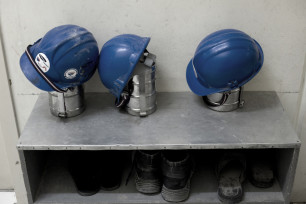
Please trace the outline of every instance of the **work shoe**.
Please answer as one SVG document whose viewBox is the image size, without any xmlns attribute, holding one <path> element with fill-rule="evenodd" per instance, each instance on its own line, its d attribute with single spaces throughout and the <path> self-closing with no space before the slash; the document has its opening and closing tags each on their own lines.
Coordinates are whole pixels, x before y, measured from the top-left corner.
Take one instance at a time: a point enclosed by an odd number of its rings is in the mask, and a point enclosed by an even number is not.
<svg viewBox="0 0 306 204">
<path fill-rule="evenodd" d="M 161 167 L 160 169 L 161 158 L 160 151 L 145 151 L 141 150 L 136 152 L 135 157 L 135 164 L 136 174 L 135 179 L 136 189 L 140 192 L 146 194 L 150 194 L 159 193 L 161 190 L 161 184 L 162 186 L 161 179 Z"/>
<path fill-rule="evenodd" d="M 169 151 L 164 151 L 162 154 L 162 163 L 163 185 L 161 194 L 164 200 L 171 202 L 180 202 L 188 199 L 190 191 L 190 182 L 193 172 L 194 165 L 188 152 L 184 151 L 171 150 Z"/>
<path fill-rule="evenodd" d="M 249 167 L 249 179 L 254 186 L 261 188 L 268 188 L 272 186 L 273 186 L 274 180 L 274 162 L 273 155 L 271 155 L 271 151 L 263 150 L 259 150 L 261 151 L 255 151 L 251 152 L 248 159 L 249 159 L 248 163 Z"/>
<path fill-rule="evenodd" d="M 218 163 L 216 167 L 216 174 L 218 181 L 218 192 L 217 190 L 219 200 L 224 203 L 232 204 L 234 203 L 238 203 L 242 200 L 244 193 L 243 183 L 245 179 L 246 175 L 246 160 L 244 155 L 237 152 L 228 152 L 222 156 Z"/>
</svg>

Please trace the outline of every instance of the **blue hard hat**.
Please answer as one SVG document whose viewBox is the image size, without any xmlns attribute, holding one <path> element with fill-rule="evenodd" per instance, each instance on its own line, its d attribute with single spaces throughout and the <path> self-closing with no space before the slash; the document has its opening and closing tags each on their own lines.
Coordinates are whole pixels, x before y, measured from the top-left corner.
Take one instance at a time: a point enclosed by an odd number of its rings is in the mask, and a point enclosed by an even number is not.
<svg viewBox="0 0 306 204">
<path fill-rule="evenodd" d="M 99 65 L 98 69 L 100 78 L 105 87 L 109 89 L 112 94 L 116 96 L 118 100 L 124 88 L 127 84 L 136 65 L 145 51 L 150 39 L 149 37 L 141 37 L 136 35 L 128 34 L 124 34 L 115 37 L 105 43 L 101 50 L 100 55 Z"/>
<path fill-rule="evenodd" d="M 260 70 L 263 64 L 264 56 L 261 46 L 253 39 L 242 31 L 231 29 L 225 29 L 213 33 L 209 35 L 201 41 L 196 50 L 194 57 L 190 61 L 187 68 L 186 75 L 187 82 L 191 90 L 197 95 L 204 96 L 220 92 L 229 91 L 242 86 L 254 77 Z"/>
<path fill-rule="evenodd" d="M 90 79 L 95 72 L 98 61 L 99 51 L 97 43 L 92 34 L 84 28 L 74 25 L 63 25 L 54 28 L 45 34 L 45 36 L 37 41 L 33 45 L 29 45 L 23 54 L 20 59 L 20 67 L 27 78 L 34 85 L 40 89 L 46 91 L 58 91 L 57 89 L 62 90 L 71 87 L 80 85 Z"/>
</svg>

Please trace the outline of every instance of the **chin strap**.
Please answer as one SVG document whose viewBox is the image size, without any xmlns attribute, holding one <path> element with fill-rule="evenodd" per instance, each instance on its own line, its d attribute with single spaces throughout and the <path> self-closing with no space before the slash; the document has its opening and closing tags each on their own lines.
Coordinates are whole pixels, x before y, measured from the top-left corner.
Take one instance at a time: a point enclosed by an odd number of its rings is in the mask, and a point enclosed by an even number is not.
<svg viewBox="0 0 306 204">
<path fill-rule="evenodd" d="M 117 108 L 122 108 L 124 107 L 129 103 L 130 99 L 130 93 L 125 91 L 124 90 L 121 94 L 121 95 L 119 99 L 118 101 L 116 98 L 115 105 Z"/>
<path fill-rule="evenodd" d="M 67 91 L 68 90 L 64 90 L 56 86 L 43 72 L 38 66 L 32 56 L 30 52 L 30 47 L 33 45 L 28 45 L 25 51 L 26 54 L 29 60 L 35 69 L 42 78 L 47 82 L 50 87 L 52 87 L 53 90 L 59 92 L 59 93 L 63 93 Z"/>
<path fill-rule="evenodd" d="M 244 86 L 240 87 L 239 94 L 239 108 L 242 108 L 243 107 L 245 102 L 243 98 L 243 91 L 244 87 L 242 87 Z"/>
<path fill-rule="evenodd" d="M 222 93 L 222 97 L 219 102 L 214 102 L 210 100 L 209 100 L 207 96 L 202 96 L 203 99 L 205 103 L 210 104 L 208 105 L 216 107 L 221 106 L 225 104 L 228 98 L 232 93 L 231 91 L 226 91 L 228 92 L 224 92 Z M 239 107 L 243 107 L 244 103 L 244 100 L 242 99 L 243 87 L 240 87 L 239 92 Z"/>
<path fill-rule="evenodd" d="M 205 102 L 211 106 L 218 107 L 216 106 L 221 106 L 226 102 L 228 98 L 231 93 L 232 92 L 226 92 L 222 93 L 222 99 L 221 97 L 220 101 L 216 102 L 211 102 L 213 101 L 209 100 L 207 96 L 203 96 L 203 98 L 204 102 Z"/>
<path fill-rule="evenodd" d="M 115 106 L 118 108 L 123 108 L 129 103 L 131 94 L 132 94 L 133 90 L 133 88 L 132 79 L 130 79 L 127 85 L 124 89 L 120 96 L 119 100 L 116 99 L 115 102 Z"/>
</svg>

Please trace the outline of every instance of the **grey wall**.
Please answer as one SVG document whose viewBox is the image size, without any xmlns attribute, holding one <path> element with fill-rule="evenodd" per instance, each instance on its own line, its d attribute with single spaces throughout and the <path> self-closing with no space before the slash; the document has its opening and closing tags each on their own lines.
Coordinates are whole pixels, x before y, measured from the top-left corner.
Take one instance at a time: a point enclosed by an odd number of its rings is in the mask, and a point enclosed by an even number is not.
<svg viewBox="0 0 306 204">
<path fill-rule="evenodd" d="M 7 155 L 6 154 L 6 149 L 5 144 L 3 138 L 2 129 L 0 125 L 0 190 L 14 189 L 13 188 L 10 172 Z"/>
</svg>

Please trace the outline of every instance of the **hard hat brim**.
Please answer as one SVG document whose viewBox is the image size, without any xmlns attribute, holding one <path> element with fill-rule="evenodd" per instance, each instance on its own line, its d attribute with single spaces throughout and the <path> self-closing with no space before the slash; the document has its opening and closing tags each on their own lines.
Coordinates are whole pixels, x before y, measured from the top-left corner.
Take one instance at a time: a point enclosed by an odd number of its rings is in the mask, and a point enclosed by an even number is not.
<svg viewBox="0 0 306 204">
<path fill-rule="evenodd" d="M 33 85 L 42 90 L 45 91 L 49 92 L 54 90 L 40 75 L 33 66 L 28 58 L 24 52 L 20 59 L 20 66 L 22 71 L 26 77 Z M 31 53 L 33 53 L 33 51 L 35 48 L 36 44 L 34 44 L 30 49 Z M 52 82 L 58 87 L 61 88 L 63 88 L 64 87 L 57 83 Z"/>
<path fill-rule="evenodd" d="M 200 96 L 204 96 L 219 92 L 223 91 L 225 90 L 222 90 L 214 88 L 208 88 L 202 85 L 198 80 L 193 69 L 193 66 L 192 61 L 191 59 L 187 67 L 186 74 L 186 78 L 188 85 L 191 90 L 191 91 Z"/>
</svg>

